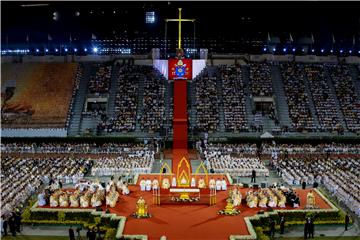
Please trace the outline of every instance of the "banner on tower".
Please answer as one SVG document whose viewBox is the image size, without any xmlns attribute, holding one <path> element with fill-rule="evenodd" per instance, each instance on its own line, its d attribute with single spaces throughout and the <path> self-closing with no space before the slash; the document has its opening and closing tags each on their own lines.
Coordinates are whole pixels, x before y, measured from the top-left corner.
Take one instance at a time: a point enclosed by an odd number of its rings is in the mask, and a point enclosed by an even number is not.
<svg viewBox="0 0 360 240">
<path fill-rule="evenodd" d="M 168 64 L 169 62 L 169 70 L 168 72 L 169 80 L 175 80 L 180 79 L 191 80 L 192 78 L 192 59 L 169 59 Z"/>
</svg>

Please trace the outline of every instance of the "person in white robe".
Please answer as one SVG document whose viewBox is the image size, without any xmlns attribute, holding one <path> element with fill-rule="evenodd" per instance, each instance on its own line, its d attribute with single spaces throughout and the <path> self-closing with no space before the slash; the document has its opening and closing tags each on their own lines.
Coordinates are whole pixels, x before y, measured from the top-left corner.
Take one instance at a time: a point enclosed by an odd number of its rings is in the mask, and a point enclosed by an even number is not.
<svg viewBox="0 0 360 240">
<path fill-rule="evenodd" d="M 222 183 L 220 179 L 217 179 L 216 182 L 216 190 L 219 191 L 221 190 Z"/>
<path fill-rule="evenodd" d="M 206 188 L 206 184 L 204 179 L 202 177 L 198 182 L 198 188 Z"/>
<path fill-rule="evenodd" d="M 169 189 L 170 187 L 170 182 L 168 178 L 164 178 L 162 181 L 162 188 L 165 189 Z"/>
<path fill-rule="evenodd" d="M 159 188 L 159 183 L 157 179 L 155 178 L 152 182 L 152 187 L 155 191 L 156 190 Z"/>
<path fill-rule="evenodd" d="M 221 190 L 226 191 L 227 189 L 227 183 L 224 177 L 223 180 L 221 182 Z"/>
<path fill-rule="evenodd" d="M 44 193 L 40 193 L 38 196 L 38 206 L 42 206 L 46 205 L 46 202 Z"/>
<path fill-rule="evenodd" d="M 177 183 L 176 185 L 176 179 L 174 176 L 172 179 L 172 184 L 171 185 L 172 187 L 176 187 Z"/>
<path fill-rule="evenodd" d="M 122 188 L 122 194 L 125 195 L 129 195 L 130 191 L 127 184 L 124 182 L 122 185 L 121 190 Z"/>
<path fill-rule="evenodd" d="M 116 187 L 118 191 L 122 191 L 123 183 L 121 180 L 122 179 L 118 180 L 117 184 L 116 182 Z"/>
<path fill-rule="evenodd" d="M 151 191 L 152 183 L 150 179 L 147 179 L 145 184 L 146 186 L 146 191 Z"/>
<path fill-rule="evenodd" d="M 192 177 L 191 182 L 191 187 L 196 187 L 196 181 L 194 177 Z"/>
<path fill-rule="evenodd" d="M 145 179 L 142 179 L 140 182 L 140 189 L 141 191 L 145 191 L 146 189 L 146 183 Z"/>
<path fill-rule="evenodd" d="M 209 188 L 211 189 L 215 189 L 216 187 L 216 183 L 214 179 L 212 177 L 209 182 Z"/>
</svg>

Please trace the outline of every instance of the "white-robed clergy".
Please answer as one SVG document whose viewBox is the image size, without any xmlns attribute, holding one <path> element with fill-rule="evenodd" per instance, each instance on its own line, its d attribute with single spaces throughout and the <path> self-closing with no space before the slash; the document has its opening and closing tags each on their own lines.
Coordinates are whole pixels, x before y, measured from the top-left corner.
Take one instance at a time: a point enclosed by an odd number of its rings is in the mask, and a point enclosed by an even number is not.
<svg viewBox="0 0 360 240">
<path fill-rule="evenodd" d="M 146 186 L 146 191 L 151 191 L 152 183 L 150 179 L 147 179 L 145 184 Z"/>
<path fill-rule="evenodd" d="M 46 205 L 46 202 L 44 193 L 40 193 L 38 196 L 38 206 L 42 206 Z"/>
<path fill-rule="evenodd" d="M 124 195 L 129 195 L 130 191 L 127 184 L 125 183 L 123 183 L 121 188 L 123 196 Z"/>
<path fill-rule="evenodd" d="M 192 177 L 191 182 L 191 187 L 196 187 L 196 181 L 194 177 Z"/>
<path fill-rule="evenodd" d="M 142 179 L 140 182 L 140 189 L 141 191 L 145 191 L 146 189 L 146 183 L 145 179 Z"/>
<path fill-rule="evenodd" d="M 227 189 L 227 183 L 224 177 L 223 180 L 221 182 L 221 189 L 224 191 L 228 190 Z"/>
<path fill-rule="evenodd" d="M 211 189 L 215 189 L 216 187 L 216 183 L 214 179 L 212 177 L 209 182 L 209 188 Z"/>
<path fill-rule="evenodd" d="M 217 179 L 216 182 L 216 190 L 219 191 L 221 190 L 222 183 L 220 179 Z"/>
<path fill-rule="evenodd" d="M 168 178 L 164 178 L 162 181 L 162 188 L 165 189 L 169 189 L 170 187 L 170 182 Z"/>
<path fill-rule="evenodd" d="M 156 190 L 159 188 L 159 183 L 157 179 L 155 178 L 152 182 L 152 187 L 155 191 Z"/>
<path fill-rule="evenodd" d="M 172 187 L 176 187 L 177 183 L 176 185 L 176 179 L 174 176 L 172 179 L 172 184 L 171 185 Z"/>
</svg>

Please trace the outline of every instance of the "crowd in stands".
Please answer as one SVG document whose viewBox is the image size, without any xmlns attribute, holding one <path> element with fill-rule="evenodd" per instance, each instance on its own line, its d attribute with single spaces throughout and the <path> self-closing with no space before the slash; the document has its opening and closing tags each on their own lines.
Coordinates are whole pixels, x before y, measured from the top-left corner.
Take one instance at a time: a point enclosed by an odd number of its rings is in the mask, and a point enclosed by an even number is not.
<svg viewBox="0 0 360 240">
<path fill-rule="evenodd" d="M 216 77 L 210 77 L 207 69 L 205 68 L 199 76 L 195 80 L 196 104 L 197 117 L 196 122 L 196 127 L 198 131 L 205 132 L 214 132 L 218 129 L 219 121 L 219 116 L 218 101 L 216 81 Z"/>
<path fill-rule="evenodd" d="M 240 66 L 228 65 L 223 65 L 219 67 L 220 76 L 222 80 L 223 89 L 222 89 L 224 109 L 224 123 L 226 131 L 243 131 L 248 129 L 246 122 L 245 106 L 244 89 L 244 85 L 242 79 L 242 74 Z"/>
<path fill-rule="evenodd" d="M 236 154 L 241 155 L 239 154 L 254 155 L 254 157 L 257 153 L 257 148 L 256 144 L 229 144 L 217 143 L 219 144 L 214 143 L 210 143 L 206 145 L 206 148 L 202 148 L 198 143 L 198 149 L 201 153 L 206 152 L 215 152 L 219 155 L 223 154 L 227 155 L 228 154 Z"/>
<path fill-rule="evenodd" d="M 271 74 L 271 67 L 269 64 L 265 63 L 251 63 L 249 64 L 250 72 L 250 82 L 252 94 L 254 96 L 272 96 L 273 94 L 273 90 Z"/>
<path fill-rule="evenodd" d="M 119 69 L 118 73 L 117 90 L 115 100 L 115 118 L 105 119 L 97 126 L 98 131 L 103 131 L 108 133 L 115 132 L 127 132 L 135 130 L 136 118 L 137 110 L 138 88 L 138 83 L 141 76 L 141 66 L 124 66 Z"/>
<path fill-rule="evenodd" d="M 305 87 L 305 83 L 304 74 L 302 69 L 299 64 L 289 63 L 281 63 L 279 66 L 280 68 L 284 85 L 286 98 L 288 104 L 290 117 L 292 121 L 292 128 L 298 131 L 306 130 L 308 131 L 312 131 L 316 129 L 311 113 L 309 105 L 309 97 L 306 92 Z"/>
<path fill-rule="evenodd" d="M 323 144 L 318 144 L 314 145 L 308 144 L 279 144 L 275 145 L 269 144 L 262 144 L 262 154 L 271 154 L 275 151 L 281 154 L 319 154 L 360 154 L 360 144 L 352 144 L 330 143 L 325 143 Z"/>
<path fill-rule="evenodd" d="M 142 131 L 146 130 L 150 132 L 154 132 L 162 128 L 164 123 L 165 113 L 165 105 L 164 101 L 165 97 L 165 80 L 163 76 L 156 70 L 152 67 L 148 66 L 142 66 L 141 72 L 145 74 L 144 85 L 143 109 L 140 121 Z"/>
<path fill-rule="evenodd" d="M 320 126 L 317 127 L 321 131 L 332 131 L 339 130 L 340 127 L 339 122 L 339 118 L 334 97 L 332 93 L 326 78 L 325 73 L 324 64 L 308 64 L 304 65 L 303 69 L 305 72 L 309 85 L 312 96 L 315 106 L 317 117 L 318 117 Z"/>
<path fill-rule="evenodd" d="M 350 131 L 359 132 L 360 130 L 360 100 L 355 91 L 355 88 L 348 66 L 344 64 L 332 64 L 327 66 L 327 70 L 333 82 L 334 87 L 337 98 L 339 101 L 340 105 L 347 127 Z"/>
<path fill-rule="evenodd" d="M 101 94 L 108 93 L 109 91 L 111 79 L 112 65 L 102 64 L 98 64 L 96 65 L 97 69 L 95 75 L 96 76 L 90 76 L 88 88 L 90 94 L 100 95 Z"/>
<path fill-rule="evenodd" d="M 2 215 L 13 211 L 21 205 L 25 203 L 31 195 L 38 191 L 43 186 L 53 181 L 57 181 L 61 180 L 65 183 L 70 183 L 77 180 L 82 177 L 91 166 L 90 161 L 82 159 L 78 159 L 66 156 L 62 157 L 22 157 L 2 156 L 1 163 L 1 203 L 2 201 L 1 208 Z"/>
<path fill-rule="evenodd" d="M 154 159 L 154 151 L 144 148 L 140 150 L 128 149 L 128 151 L 124 151 L 120 156 L 112 158 L 108 157 L 99 159 L 97 159 L 93 167 L 92 166 L 91 174 L 95 176 L 109 176 L 118 174 L 119 175 L 127 174 L 146 173 L 150 173 L 153 165 Z"/>
<path fill-rule="evenodd" d="M 358 156 L 356 157 L 350 157 L 340 158 L 334 157 L 330 158 L 324 157 L 307 157 L 299 159 L 300 158 L 287 158 L 277 161 L 275 166 L 280 169 L 280 174 L 284 180 L 286 182 L 291 185 L 309 184 L 315 186 L 322 184 L 335 196 L 342 202 L 346 204 L 349 208 L 359 216 L 360 216 L 360 160 Z"/>
<path fill-rule="evenodd" d="M 90 143 L 57 143 L 53 142 L 49 143 L 17 143 L 1 143 L 1 152 L 4 153 L 85 153 L 113 153 L 134 152 L 140 151 L 145 149 L 154 150 L 151 144 L 144 145 L 144 144 L 118 143 L 106 143 L 102 144 Z"/>
<path fill-rule="evenodd" d="M 256 172 L 257 176 L 269 176 L 269 172 L 262 161 L 256 156 L 257 152 L 256 144 L 251 145 L 247 144 L 208 144 L 205 148 L 201 150 L 204 156 L 204 162 L 208 169 L 213 169 L 215 173 L 228 173 L 233 176 L 251 176 L 254 169 Z"/>
</svg>

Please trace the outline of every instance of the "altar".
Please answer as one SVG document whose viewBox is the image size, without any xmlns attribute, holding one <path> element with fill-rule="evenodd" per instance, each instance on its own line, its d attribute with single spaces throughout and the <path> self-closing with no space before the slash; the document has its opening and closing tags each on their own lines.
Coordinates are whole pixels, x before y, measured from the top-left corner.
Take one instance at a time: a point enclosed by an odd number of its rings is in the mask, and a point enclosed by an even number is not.
<svg viewBox="0 0 360 240">
<path fill-rule="evenodd" d="M 207 188 L 201 189 L 202 188 L 180 187 L 165 189 L 160 188 L 153 190 L 153 203 L 157 205 L 172 204 L 178 204 L 182 203 L 187 204 L 214 205 L 216 202 L 216 190 Z"/>
</svg>

